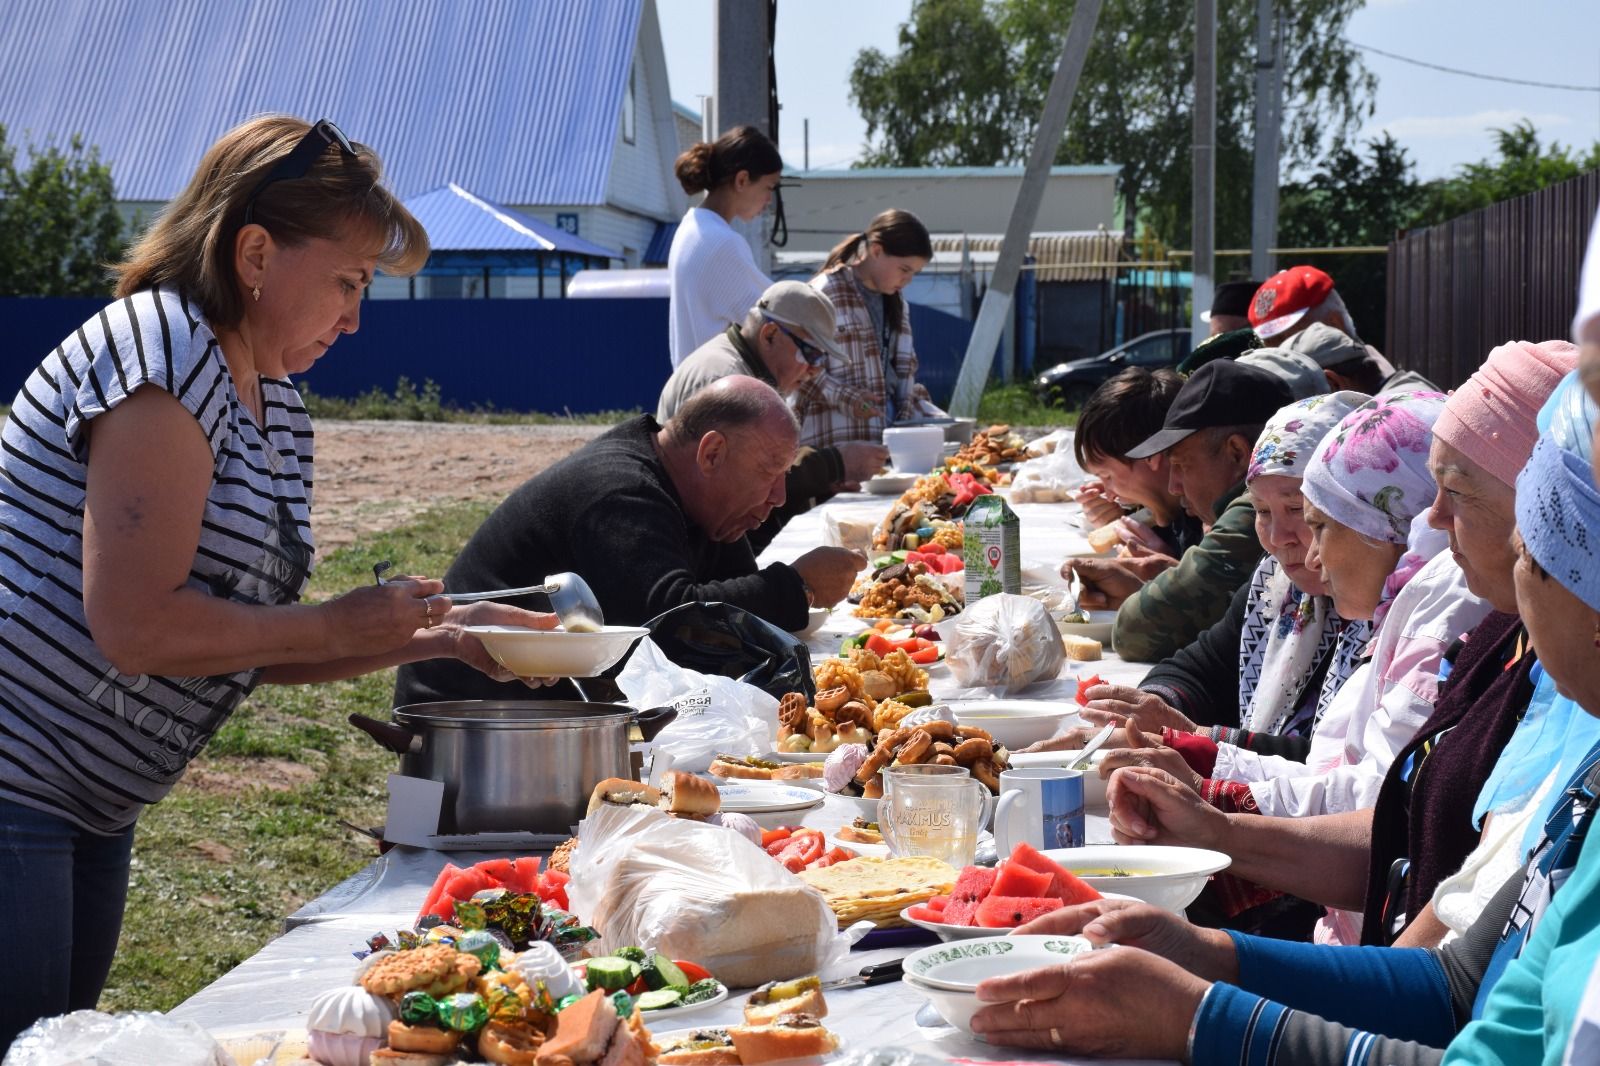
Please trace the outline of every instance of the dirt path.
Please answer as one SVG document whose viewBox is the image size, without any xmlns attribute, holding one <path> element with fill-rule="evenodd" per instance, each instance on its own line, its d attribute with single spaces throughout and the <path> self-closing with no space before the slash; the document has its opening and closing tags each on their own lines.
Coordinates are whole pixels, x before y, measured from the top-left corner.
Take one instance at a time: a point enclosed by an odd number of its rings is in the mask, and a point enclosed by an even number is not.
<svg viewBox="0 0 1600 1066">
<path fill-rule="evenodd" d="M 503 426 L 402 422 L 343 422 L 324 419 L 316 424 L 315 533 L 320 554 L 354 542 L 363 534 L 393 528 L 440 504 L 477 500 L 497 501 L 518 485 L 609 428 L 605 426 Z"/>
</svg>

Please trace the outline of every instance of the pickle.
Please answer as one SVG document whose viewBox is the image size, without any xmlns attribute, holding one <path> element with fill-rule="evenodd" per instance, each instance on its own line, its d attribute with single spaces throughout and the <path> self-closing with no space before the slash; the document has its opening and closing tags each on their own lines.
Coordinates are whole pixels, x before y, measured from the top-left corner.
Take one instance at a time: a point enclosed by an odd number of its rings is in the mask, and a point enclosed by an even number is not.
<svg viewBox="0 0 1600 1066">
<path fill-rule="evenodd" d="M 893 697 L 894 701 L 913 708 L 920 708 L 932 705 L 932 696 L 926 691 L 913 691 Z"/>
</svg>

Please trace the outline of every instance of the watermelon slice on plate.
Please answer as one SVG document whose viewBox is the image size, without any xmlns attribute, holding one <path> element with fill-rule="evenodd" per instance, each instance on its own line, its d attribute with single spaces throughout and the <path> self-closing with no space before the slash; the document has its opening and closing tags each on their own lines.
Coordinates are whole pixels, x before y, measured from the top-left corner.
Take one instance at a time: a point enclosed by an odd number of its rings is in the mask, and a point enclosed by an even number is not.
<svg viewBox="0 0 1600 1066">
<path fill-rule="evenodd" d="M 1063 900 L 1053 898 L 1012 897 L 991 893 L 978 907 L 976 913 L 976 925 L 990 928 L 1014 928 L 1063 906 Z"/>
<path fill-rule="evenodd" d="M 992 895 L 1011 897 L 1043 897 L 1051 895 L 1050 889 L 1055 880 L 1055 871 L 1037 871 L 1024 864 L 1016 862 L 1004 862 L 999 868 L 999 872 L 991 890 Z"/>
<path fill-rule="evenodd" d="M 1064 867 L 1044 855 L 1024 842 L 1017 845 L 1006 865 L 1020 865 L 1038 873 L 1051 875 L 1053 882 L 1044 895 L 1061 899 L 1066 906 L 1101 899 L 1101 894 Z"/>
<path fill-rule="evenodd" d="M 968 866 L 962 870 L 951 892 L 950 901 L 945 907 L 943 921 L 952 925 L 971 926 L 976 924 L 976 913 L 979 905 L 992 889 L 998 871 L 991 868 Z"/>
<path fill-rule="evenodd" d="M 907 908 L 906 912 L 907 916 L 915 920 L 933 923 L 940 923 L 944 922 L 943 912 L 927 905 L 914 905 Z"/>
</svg>

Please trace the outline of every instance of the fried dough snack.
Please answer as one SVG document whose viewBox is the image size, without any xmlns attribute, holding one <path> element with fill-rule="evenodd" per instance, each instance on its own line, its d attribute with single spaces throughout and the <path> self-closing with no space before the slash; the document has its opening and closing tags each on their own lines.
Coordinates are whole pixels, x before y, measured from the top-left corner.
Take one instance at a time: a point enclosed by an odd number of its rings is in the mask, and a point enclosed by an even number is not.
<svg viewBox="0 0 1600 1066">
<path fill-rule="evenodd" d="M 891 699 L 879 702 L 873 713 L 872 727 L 875 732 L 881 732 L 886 729 L 896 729 L 904 717 L 912 712 L 912 708 L 895 700 Z"/>
<path fill-rule="evenodd" d="M 895 693 L 900 694 L 917 691 L 926 691 L 928 684 L 928 673 L 914 663 L 905 651 L 896 649 L 881 659 L 877 669 L 891 678 L 895 685 Z"/>
<path fill-rule="evenodd" d="M 870 709 L 876 702 L 867 695 L 860 668 L 852 662 L 833 657 L 827 657 L 814 668 L 814 678 L 819 691 L 840 687 L 846 688 L 850 700 L 857 700 L 866 704 Z"/>
<path fill-rule="evenodd" d="M 1000 774 L 1008 764 L 1006 749 L 995 747 L 992 737 L 985 731 L 974 727 L 952 727 L 948 722 L 930 722 L 913 726 L 880 731 L 878 743 L 856 774 L 856 779 L 866 789 L 875 784 L 881 771 L 895 765 L 909 765 L 933 762 L 968 767 L 972 777 L 998 795 Z"/>
<path fill-rule="evenodd" d="M 964 527 L 959 524 L 936 528 L 932 541 L 943 546 L 947 550 L 958 554 L 962 551 L 964 544 Z"/>
</svg>

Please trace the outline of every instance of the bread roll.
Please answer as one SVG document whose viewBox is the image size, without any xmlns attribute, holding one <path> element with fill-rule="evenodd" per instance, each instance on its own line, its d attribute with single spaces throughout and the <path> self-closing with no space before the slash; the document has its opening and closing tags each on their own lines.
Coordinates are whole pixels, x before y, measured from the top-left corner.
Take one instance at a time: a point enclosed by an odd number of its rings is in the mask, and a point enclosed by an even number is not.
<svg viewBox="0 0 1600 1066">
<path fill-rule="evenodd" d="M 1089 546 L 1096 552 L 1101 553 L 1107 552 L 1114 548 L 1121 540 L 1120 532 L 1116 522 L 1098 528 L 1089 533 L 1087 537 Z"/>
<path fill-rule="evenodd" d="M 610 778 L 602 781 L 594 787 L 586 813 L 593 814 L 604 802 L 625 806 L 637 803 L 649 806 L 658 806 L 661 800 L 661 792 L 655 787 L 625 778 Z"/>
<path fill-rule="evenodd" d="M 763 1063 L 824 1055 L 838 1048 L 838 1038 L 807 1014 L 785 1014 L 772 1024 L 733 1026 L 727 1028 L 743 1066 L 759 1066 Z"/>
<path fill-rule="evenodd" d="M 660 808 L 671 815 L 701 818 L 717 813 L 720 808 L 720 794 L 715 786 L 704 779 L 683 771 L 669 771 L 662 783 Z"/>
</svg>

